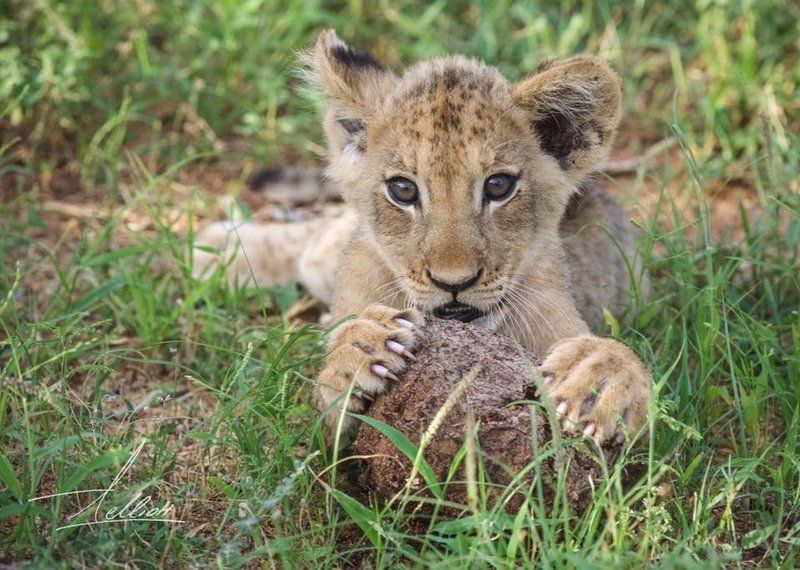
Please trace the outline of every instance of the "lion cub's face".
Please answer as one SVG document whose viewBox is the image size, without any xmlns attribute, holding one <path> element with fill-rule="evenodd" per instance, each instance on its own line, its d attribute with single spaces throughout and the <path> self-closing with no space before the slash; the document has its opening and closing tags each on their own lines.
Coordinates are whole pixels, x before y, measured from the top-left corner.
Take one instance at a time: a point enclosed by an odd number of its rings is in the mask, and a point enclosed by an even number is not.
<svg viewBox="0 0 800 570">
<path fill-rule="evenodd" d="M 420 63 L 398 78 L 370 56 L 351 50 L 331 32 L 325 32 L 316 44 L 315 65 L 321 84 L 331 98 L 325 123 L 331 154 L 330 174 L 343 185 L 346 199 L 361 214 L 363 233 L 395 275 L 396 280 L 385 292 L 387 303 L 393 294 L 402 294 L 421 309 L 432 309 L 442 317 L 469 320 L 490 314 L 518 296 L 519 277 L 537 271 L 537 265 L 550 268 L 558 258 L 558 225 L 567 201 L 580 179 L 605 156 L 616 127 L 620 97 L 617 79 L 598 59 L 578 58 L 550 66 L 514 87 L 495 70 L 478 62 L 455 57 Z"/>
<path fill-rule="evenodd" d="M 468 320 L 497 307 L 513 291 L 509 287 L 538 241 L 555 236 L 557 219 L 567 191 L 558 188 L 558 169 L 543 159 L 522 111 L 514 108 L 509 86 L 489 70 L 478 68 L 461 59 L 440 68 L 428 65 L 420 77 L 395 93 L 367 128 L 365 155 L 356 170 L 361 191 L 357 199 L 378 247 L 398 277 L 401 288 L 418 306 Z"/>
</svg>

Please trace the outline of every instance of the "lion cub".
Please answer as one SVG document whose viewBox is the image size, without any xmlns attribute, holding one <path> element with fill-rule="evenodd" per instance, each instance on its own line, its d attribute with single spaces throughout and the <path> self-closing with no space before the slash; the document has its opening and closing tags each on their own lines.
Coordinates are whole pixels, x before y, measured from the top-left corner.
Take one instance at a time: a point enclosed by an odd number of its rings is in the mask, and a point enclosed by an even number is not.
<svg viewBox="0 0 800 570">
<path fill-rule="evenodd" d="M 348 209 L 341 216 L 294 224 L 244 225 L 237 230 L 213 225 L 197 241 L 220 248 L 220 256 L 197 252 L 198 269 L 232 257 L 228 270 L 231 278 L 271 285 L 297 280 L 330 306 L 333 319 L 358 316 L 339 325 L 329 337 L 330 352 L 317 381 L 316 400 L 332 428 L 340 422 L 341 408 L 361 412 L 374 395 L 387 390 L 413 354 L 426 311 L 440 318 L 472 321 L 510 336 L 546 358 L 539 371 L 546 391 L 567 430 L 582 432 L 601 441 L 637 433 L 645 422 L 653 379 L 634 352 L 617 341 L 591 335 L 602 322 L 602 308 L 617 312 L 626 302 L 633 249 L 628 224 L 619 206 L 587 177 L 606 156 L 612 144 L 620 113 L 621 92 L 618 78 L 601 59 L 585 56 L 550 62 L 519 83 L 510 85 L 496 69 L 458 55 L 415 64 L 399 77 L 369 55 L 351 49 L 331 31 L 322 32 L 309 59 L 316 79 L 328 97 L 325 127 L 329 149 L 328 176 L 341 187 Z"/>
</svg>

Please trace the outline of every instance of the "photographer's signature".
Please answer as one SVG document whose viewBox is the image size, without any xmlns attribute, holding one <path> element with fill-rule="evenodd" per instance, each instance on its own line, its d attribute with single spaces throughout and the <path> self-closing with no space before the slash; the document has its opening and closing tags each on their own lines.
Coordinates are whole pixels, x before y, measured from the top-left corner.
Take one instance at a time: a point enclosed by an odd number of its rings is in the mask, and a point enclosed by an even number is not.
<svg viewBox="0 0 800 570">
<path fill-rule="evenodd" d="M 147 441 L 143 440 L 134 451 L 108 487 L 104 489 L 93 489 L 51 494 L 30 499 L 30 501 L 49 499 L 60 496 L 84 494 L 90 493 L 99 494 L 92 502 L 73 514 L 67 517 L 68 524 L 59 527 L 55 530 L 61 530 L 75 527 L 134 521 L 145 521 L 175 523 L 181 523 L 186 522 L 177 518 L 175 512 L 175 505 L 168 501 L 158 504 L 148 495 L 143 495 L 142 491 L 137 491 L 131 499 L 122 507 L 116 506 L 104 509 L 104 503 L 118 492 L 116 485 L 134 464 Z M 82 522 L 71 523 L 84 513 L 89 513 L 89 520 Z"/>
</svg>

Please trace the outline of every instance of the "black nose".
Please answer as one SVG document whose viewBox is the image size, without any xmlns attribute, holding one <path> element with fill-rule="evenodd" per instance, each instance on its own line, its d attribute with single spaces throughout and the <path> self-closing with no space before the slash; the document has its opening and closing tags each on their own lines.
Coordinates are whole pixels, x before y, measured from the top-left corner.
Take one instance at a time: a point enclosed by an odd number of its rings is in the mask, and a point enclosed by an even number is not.
<svg viewBox="0 0 800 570">
<path fill-rule="evenodd" d="M 471 287 L 477 283 L 483 273 L 483 267 L 481 267 L 476 274 L 472 277 L 460 282 L 454 283 L 443 281 L 434 277 L 428 269 L 425 270 L 428 277 L 435 286 L 445 291 L 452 293 L 458 293 Z"/>
</svg>

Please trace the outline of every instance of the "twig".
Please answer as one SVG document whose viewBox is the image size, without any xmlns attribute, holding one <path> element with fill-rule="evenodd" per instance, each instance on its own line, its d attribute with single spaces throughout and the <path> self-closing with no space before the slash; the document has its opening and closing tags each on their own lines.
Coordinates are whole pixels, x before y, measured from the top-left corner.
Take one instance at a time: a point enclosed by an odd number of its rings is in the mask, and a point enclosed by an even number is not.
<svg viewBox="0 0 800 570">
<path fill-rule="evenodd" d="M 641 156 L 629 159 L 625 159 L 609 161 L 602 165 L 601 171 L 610 174 L 624 174 L 636 172 L 640 167 L 648 165 L 656 156 L 665 152 L 674 146 L 676 142 L 674 138 L 666 138 L 648 148 Z"/>
</svg>

